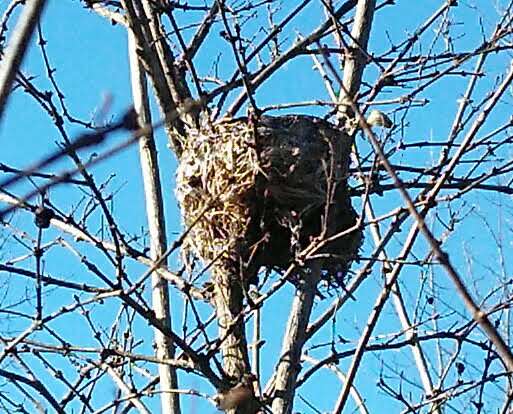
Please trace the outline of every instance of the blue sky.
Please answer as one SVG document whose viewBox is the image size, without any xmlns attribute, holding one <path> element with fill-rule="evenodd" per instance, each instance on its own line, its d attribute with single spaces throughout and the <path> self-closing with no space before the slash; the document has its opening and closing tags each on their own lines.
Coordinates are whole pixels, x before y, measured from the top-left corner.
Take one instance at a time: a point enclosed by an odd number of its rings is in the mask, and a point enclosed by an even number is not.
<svg viewBox="0 0 513 414">
<path fill-rule="evenodd" d="M 130 82 L 125 31 L 82 7 L 77 0 L 51 0 L 44 16 L 42 27 L 52 65 L 57 69 L 55 76 L 66 98 L 66 104 L 72 115 L 87 121 L 92 120 L 109 96 L 112 101 L 106 121 L 118 117 L 131 103 Z M 472 287 L 477 295 L 490 289 L 485 276 L 499 259 L 492 236 L 483 223 L 482 215 L 487 216 L 491 230 L 504 228 L 505 243 L 511 248 L 508 215 L 489 213 L 508 209 L 507 198 L 479 194 L 468 198 L 465 205 L 455 207 L 470 211 L 465 229 L 452 235 L 447 243 L 448 249 L 457 253 L 453 260 L 477 282 Z M 0 128 L 1 154 L 0 161 L 15 167 L 22 168 L 55 149 L 60 138 L 49 118 L 30 97 L 19 90 L 12 94 Z M 133 147 L 92 170 L 99 183 L 114 174 L 108 188 L 115 193 L 113 208 L 122 229 L 132 235 L 140 235 L 146 223 L 137 149 Z M 409 112 L 406 125 L 392 139 L 412 142 L 420 140 L 441 141 L 446 137 L 466 79 L 450 76 L 421 95 L 431 103 Z M 320 77 L 313 71 L 310 57 L 301 57 L 288 64 L 267 81 L 257 95 L 257 103 L 262 106 L 286 102 L 328 98 Z M 377 13 L 369 47 L 377 55 L 388 49 L 390 39 L 395 42 L 411 32 L 444 2 L 434 0 L 396 0 L 397 6 Z M 279 349 L 281 337 L 273 332 L 283 332 L 293 289 L 289 286 L 274 298 L 263 315 L 266 344 L 263 350 L 263 374 L 267 379 Z M 337 334 L 355 340 L 380 288 L 381 276 L 377 267 L 364 292 L 339 315 L 336 326 Z M 167 148 L 165 135 L 160 130 L 156 135 L 161 166 L 169 240 L 174 240 L 181 229 L 181 221 L 173 191 L 176 160 Z M 473 30 L 479 22 L 471 1 L 460 1 L 454 17 L 462 25 L 454 30 L 462 36 L 455 39 L 456 49 L 474 49 L 481 41 L 479 30 Z M 45 271 L 77 281 L 94 281 L 66 249 L 57 246 L 45 258 Z M 373 355 L 366 357 L 366 368 L 356 379 L 373 413 L 383 401 L 375 387 L 378 375 L 383 368 Z M 341 384 L 333 376 L 323 375 L 321 381 L 313 380 L 301 393 L 315 401 L 321 411 L 330 410 L 333 400 L 318 397 L 324 392 L 337 393 Z M 233 65 L 227 45 L 214 40 L 198 54 L 198 69 L 207 74 L 215 55 L 213 51 L 222 50 L 221 71 L 230 75 Z M 50 88 L 42 61 L 40 50 L 34 41 L 23 66 L 24 73 L 35 76 L 34 82 L 42 89 Z M 317 26 L 322 17 L 316 1 L 291 24 L 287 42 Z M 421 300 L 422 292 L 416 282 L 430 276 L 422 268 L 412 267 L 405 270 L 402 280 L 406 297 L 410 304 Z M 84 194 L 62 187 L 51 191 L 52 201 L 66 210 L 79 203 Z M 487 69 L 490 77 L 479 84 L 481 96 L 488 91 L 509 62 L 502 56 L 492 59 Z M 432 164 L 438 157 L 438 149 L 431 151 L 412 151 L 393 162 L 414 163 L 419 166 Z M 74 324 L 72 317 L 62 317 L 51 326 L 71 337 L 90 342 Z M 397 332 L 400 328 L 389 306 L 375 332 Z M 411 375 L 407 350 L 385 360 L 401 367 L 407 375 Z M 71 295 L 48 295 L 48 313 L 70 302 Z M 399 204 L 397 194 L 387 194 L 377 205 L 377 215 Z M 12 220 L 16 226 L 33 233 L 32 217 L 19 212 Z M 12 283 L 4 297 L 6 303 L 22 295 L 28 285 Z M 497 18 L 493 7 L 484 7 L 480 16 L 488 32 Z M 109 326 L 114 308 L 96 305 L 93 312 Z M 511 98 L 509 94 L 492 119 L 502 122 L 510 111 Z M 136 327 L 146 344 L 140 350 L 149 352 L 151 332 L 140 322 Z M 214 408 L 196 398 L 189 411 L 206 412 Z M 8 240 L 9 255 L 23 254 L 24 248 L 13 240 Z M 200 386 L 200 379 L 182 376 L 183 388 Z M 438 287 L 451 291 L 440 270 L 436 269 Z M 95 398 L 107 401 L 112 398 L 114 388 L 107 388 Z M 445 310 L 461 309 L 459 302 L 452 300 L 449 292 Z M 64 160 L 48 170 L 54 172 L 72 165 L 70 161 Z M 328 300 L 316 304 L 313 318 L 330 304 Z M 143 266 L 129 265 L 135 280 L 144 270 Z M 71 137 L 84 130 L 77 125 L 66 125 Z M 92 249 L 84 250 L 90 260 L 103 260 Z M 12 190 L 19 193 L 33 188 L 25 182 Z M 425 242 L 419 241 L 417 251 L 421 256 L 426 254 Z M 437 33 L 429 31 L 423 44 L 428 46 Z M 25 322 L 9 321 L 10 327 L 17 329 L 26 326 Z M 181 325 L 182 311 L 173 314 L 175 326 Z M 51 229 L 45 235 L 46 241 L 55 238 L 59 233 Z M 371 82 L 377 71 L 370 66 L 366 80 Z M 323 114 L 324 108 L 293 111 Z M 408 92 L 395 91 L 379 97 L 383 99 Z M 322 337 L 329 341 L 331 326 L 323 330 Z M 172 298 L 180 306 L 182 298 L 173 291 Z M 401 248 L 401 238 L 392 244 L 394 250 Z M 122 139 L 123 133 L 112 136 L 112 143 Z M 180 22 L 187 23 L 188 15 L 178 15 Z M 178 258 L 175 254 L 170 265 L 178 267 Z M 56 396 L 64 392 L 55 381 Z M 311 353 L 322 356 L 326 348 Z M 392 405 L 386 408 L 394 413 L 398 407 Z M 298 400 L 298 409 L 308 411 Z M 443 42 L 437 41 L 435 48 L 441 49 Z M 444 206 L 439 215 L 449 214 Z M 434 228 L 441 232 L 440 224 L 433 224 Z M 156 398 L 149 406 L 158 407 Z M 340 366 L 347 369 L 349 359 Z M 418 47 L 416 54 L 426 51 Z M 368 144 L 361 140 L 362 149 Z M 97 215 L 96 225 L 102 224 Z M 386 112 L 394 108 L 383 107 Z M 492 122 L 487 129 L 495 128 Z"/>
</svg>

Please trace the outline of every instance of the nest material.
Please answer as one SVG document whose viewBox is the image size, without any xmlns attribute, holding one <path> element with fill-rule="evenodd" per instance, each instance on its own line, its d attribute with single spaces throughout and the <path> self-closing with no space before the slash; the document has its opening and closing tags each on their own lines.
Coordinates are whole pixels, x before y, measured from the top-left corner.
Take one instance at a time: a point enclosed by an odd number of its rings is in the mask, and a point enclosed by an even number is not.
<svg viewBox="0 0 513 414">
<path fill-rule="evenodd" d="M 176 191 L 185 224 L 190 230 L 185 239 L 183 248 L 186 253 L 191 253 L 208 263 L 215 261 L 238 268 L 242 264 L 256 273 L 261 266 L 284 270 L 299 253 L 321 234 L 325 238 L 341 233 L 355 225 L 357 216 L 351 205 L 347 189 L 347 175 L 351 140 L 331 124 L 318 118 L 301 115 L 290 115 L 278 117 L 262 117 L 255 122 L 243 119 L 222 122 L 203 130 L 191 131 L 185 143 L 178 170 Z M 336 279 L 345 274 L 360 245 L 361 233 L 355 230 L 326 244 L 315 253 L 323 255 L 323 271 Z"/>
</svg>

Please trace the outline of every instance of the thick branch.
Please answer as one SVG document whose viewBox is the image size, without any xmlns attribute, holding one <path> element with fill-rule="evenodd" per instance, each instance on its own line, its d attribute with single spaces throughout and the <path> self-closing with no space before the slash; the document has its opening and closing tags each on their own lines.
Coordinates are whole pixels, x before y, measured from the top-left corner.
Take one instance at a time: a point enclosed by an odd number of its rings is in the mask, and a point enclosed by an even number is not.
<svg viewBox="0 0 513 414">
<path fill-rule="evenodd" d="M 367 46 L 371 29 L 376 0 L 359 0 L 356 9 L 356 14 L 351 33 L 352 40 L 349 53 L 344 63 L 343 86 L 341 89 L 339 97 L 339 103 L 343 105 L 340 110 L 339 117 L 342 118 L 347 117 L 351 118 L 350 113 L 350 107 L 347 99 L 354 100 L 360 87 L 363 72 L 367 62 L 366 54 Z"/>
<path fill-rule="evenodd" d="M 20 18 L 8 47 L 6 54 L 2 60 L 2 69 L 0 72 L 0 119 L 5 109 L 7 100 L 11 90 L 12 83 L 25 55 L 29 42 L 46 4 L 47 0 L 33 0 L 27 3 Z"/>
<path fill-rule="evenodd" d="M 293 302 L 288 325 L 284 337 L 281 354 L 280 362 L 278 363 L 274 385 L 275 395 L 272 405 L 272 412 L 275 414 L 286 414 L 291 413 L 292 409 L 296 386 L 297 377 L 300 370 L 300 362 L 302 349 L 307 337 L 307 329 L 317 288 L 316 287 L 321 275 L 321 264 L 316 261 L 310 266 L 310 270 L 300 282 Z"/>
<path fill-rule="evenodd" d="M 164 255 L 166 248 L 165 224 L 163 208 L 163 203 L 157 155 L 153 134 L 150 133 L 139 140 L 140 156 L 146 203 L 146 209 L 150 239 L 150 258 L 155 260 Z M 132 91 L 134 106 L 139 115 L 139 121 L 141 125 L 152 124 L 147 91 L 146 78 L 142 70 L 136 50 L 136 44 L 133 34 L 129 33 L 130 66 L 132 79 Z M 180 410 L 178 395 L 167 390 L 178 389 L 176 370 L 168 364 L 158 364 L 160 381 L 162 413 L 177 414 Z M 168 282 L 160 276 L 158 270 L 152 273 L 152 306 L 155 313 L 155 317 L 162 321 L 163 325 L 171 329 L 171 324 Z M 163 359 L 172 359 L 174 355 L 174 346 L 168 337 L 157 329 L 154 330 L 157 357 Z"/>
<path fill-rule="evenodd" d="M 182 100 L 175 87 L 176 83 L 171 77 L 174 72 L 174 68 L 167 66 L 168 60 L 164 57 L 167 53 L 171 53 L 167 48 L 165 51 L 163 45 L 165 36 L 157 31 L 156 25 L 157 23 L 153 21 L 147 22 L 151 18 L 146 15 L 140 4 L 134 4 L 133 0 L 123 0 L 122 3 L 125 10 L 129 28 L 135 39 L 137 53 L 144 64 L 144 67 L 150 78 L 161 110 L 165 115 L 176 111 Z M 178 158 L 182 152 L 180 140 L 176 136 L 184 134 L 184 129 L 183 116 L 172 121 L 166 122 L 165 128 L 171 145 Z M 151 13 L 151 7 L 150 8 L 147 13 Z"/>
</svg>

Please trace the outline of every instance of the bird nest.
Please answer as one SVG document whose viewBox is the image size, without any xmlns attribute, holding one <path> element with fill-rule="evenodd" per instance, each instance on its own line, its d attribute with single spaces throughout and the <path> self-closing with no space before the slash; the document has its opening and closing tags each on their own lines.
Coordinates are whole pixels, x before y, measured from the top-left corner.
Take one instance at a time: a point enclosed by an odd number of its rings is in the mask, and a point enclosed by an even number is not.
<svg viewBox="0 0 513 414">
<path fill-rule="evenodd" d="M 361 232 L 355 225 L 358 217 L 351 205 L 347 189 L 350 139 L 329 123 L 318 118 L 301 115 L 290 115 L 277 117 L 264 116 L 256 120 L 246 118 L 221 122 L 204 129 L 192 131 L 187 137 L 177 173 L 176 191 L 187 233 L 184 239 L 183 251 L 202 259 L 205 264 L 216 263 L 231 267 L 238 272 L 242 269 L 250 282 L 262 266 L 278 270 L 286 269 L 292 261 L 301 263 L 309 257 L 320 258 L 324 275 L 333 283 L 345 275 L 361 244 Z"/>
</svg>

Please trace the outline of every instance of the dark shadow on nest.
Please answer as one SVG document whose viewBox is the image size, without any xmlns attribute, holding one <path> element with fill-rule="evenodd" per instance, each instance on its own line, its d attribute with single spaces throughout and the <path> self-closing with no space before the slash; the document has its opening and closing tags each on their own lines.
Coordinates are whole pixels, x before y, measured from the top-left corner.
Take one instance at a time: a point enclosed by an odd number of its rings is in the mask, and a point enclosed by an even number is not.
<svg viewBox="0 0 513 414">
<path fill-rule="evenodd" d="M 330 285 L 341 285 L 352 261 L 356 258 L 361 242 L 361 230 L 356 228 L 358 217 L 351 204 L 348 193 L 347 180 L 351 146 L 349 138 L 333 125 L 319 118 L 303 115 L 289 115 L 277 117 L 264 116 L 256 121 L 245 119 L 228 120 L 190 135 L 185 145 L 177 176 L 177 194 L 186 226 L 190 226 L 203 213 L 202 218 L 193 226 L 185 243 L 185 250 L 201 258 L 206 264 L 216 259 L 226 268 L 231 268 L 236 275 L 243 267 L 246 282 L 255 283 L 258 270 L 262 267 L 284 270 L 293 262 L 304 260 L 299 254 L 313 242 L 318 243 L 329 238 L 334 238 L 314 252 L 314 256 L 321 257 L 323 274 Z M 346 231 L 342 237 L 333 237 Z"/>
</svg>

